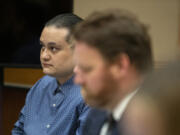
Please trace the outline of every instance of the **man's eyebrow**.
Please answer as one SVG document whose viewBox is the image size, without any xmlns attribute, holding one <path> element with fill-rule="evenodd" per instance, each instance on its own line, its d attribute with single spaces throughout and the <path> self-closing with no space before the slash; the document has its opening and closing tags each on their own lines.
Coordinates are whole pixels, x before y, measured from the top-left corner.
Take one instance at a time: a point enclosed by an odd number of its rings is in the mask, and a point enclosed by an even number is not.
<svg viewBox="0 0 180 135">
<path fill-rule="evenodd" d="M 53 46 L 57 45 L 56 42 L 48 42 L 47 46 Z M 40 45 L 44 45 L 44 42 L 40 41 L 40 43 L 39 41 Z"/>
<path fill-rule="evenodd" d="M 88 65 L 79 64 L 78 66 L 83 69 L 87 69 L 92 68 Z"/>
<path fill-rule="evenodd" d="M 54 45 L 53 46 L 58 44 L 54 43 L 56 42 L 48 42 L 48 44 L 46 45 L 50 46 Z"/>
</svg>

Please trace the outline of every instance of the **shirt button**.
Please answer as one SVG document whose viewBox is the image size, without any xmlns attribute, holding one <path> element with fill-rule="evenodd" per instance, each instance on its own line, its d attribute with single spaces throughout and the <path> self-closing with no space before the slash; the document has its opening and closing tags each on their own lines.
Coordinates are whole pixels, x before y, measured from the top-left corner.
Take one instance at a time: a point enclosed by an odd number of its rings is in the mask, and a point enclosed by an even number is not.
<svg viewBox="0 0 180 135">
<path fill-rule="evenodd" d="M 56 104 L 53 104 L 53 107 L 56 107 Z"/>
<path fill-rule="evenodd" d="M 49 123 L 48 125 L 46 125 L 47 128 L 51 128 L 50 127 Z"/>
</svg>

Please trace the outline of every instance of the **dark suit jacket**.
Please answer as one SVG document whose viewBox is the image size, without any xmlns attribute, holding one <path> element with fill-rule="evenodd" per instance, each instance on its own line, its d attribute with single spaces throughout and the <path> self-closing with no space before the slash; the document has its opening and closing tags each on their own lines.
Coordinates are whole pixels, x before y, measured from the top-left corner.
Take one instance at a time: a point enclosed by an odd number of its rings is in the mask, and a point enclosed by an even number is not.
<svg viewBox="0 0 180 135">
<path fill-rule="evenodd" d="M 99 135 L 100 133 L 100 131 L 104 123 L 107 121 L 108 117 L 108 113 L 105 111 L 96 109 L 92 109 L 89 113 L 87 117 L 88 117 L 83 130 L 83 135 Z M 113 135 L 119 135 L 121 134 L 117 133 L 118 129 L 118 125 L 114 130 Z"/>
</svg>

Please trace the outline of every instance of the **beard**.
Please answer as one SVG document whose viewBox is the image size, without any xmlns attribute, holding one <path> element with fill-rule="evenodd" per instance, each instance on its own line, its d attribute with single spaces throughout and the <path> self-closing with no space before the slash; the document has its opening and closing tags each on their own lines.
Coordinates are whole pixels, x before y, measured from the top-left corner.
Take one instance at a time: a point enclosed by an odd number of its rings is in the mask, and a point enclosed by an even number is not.
<svg viewBox="0 0 180 135">
<path fill-rule="evenodd" d="M 107 76 L 103 79 L 103 83 L 99 89 L 97 89 L 98 92 L 97 93 L 93 93 L 91 88 L 89 88 L 85 86 L 82 87 L 82 89 L 81 93 L 86 103 L 91 106 L 96 108 L 107 109 L 111 108 L 111 105 L 112 107 L 115 99 L 116 92 L 115 92 L 117 89 L 115 81 L 109 76 Z"/>
</svg>

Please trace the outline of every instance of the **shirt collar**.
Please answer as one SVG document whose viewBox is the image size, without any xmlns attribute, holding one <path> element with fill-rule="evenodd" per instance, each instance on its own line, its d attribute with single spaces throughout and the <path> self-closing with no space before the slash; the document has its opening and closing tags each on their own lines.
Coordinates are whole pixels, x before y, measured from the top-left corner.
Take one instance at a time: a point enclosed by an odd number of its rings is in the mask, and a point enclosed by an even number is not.
<svg viewBox="0 0 180 135">
<path fill-rule="evenodd" d="M 136 93 L 137 93 L 138 89 L 136 89 L 136 90 L 127 95 L 117 106 L 113 111 L 112 114 L 114 118 L 114 119 L 118 121 L 121 117 L 125 109 L 129 102 Z"/>
<path fill-rule="evenodd" d="M 59 84 L 59 83 L 56 79 L 57 85 L 57 86 L 55 90 L 54 89 L 54 93 L 57 93 L 61 91 L 64 95 L 65 94 L 67 90 L 67 87 L 71 87 L 74 83 L 74 76 L 71 77 L 71 78 L 64 83 L 63 84 Z"/>
</svg>

